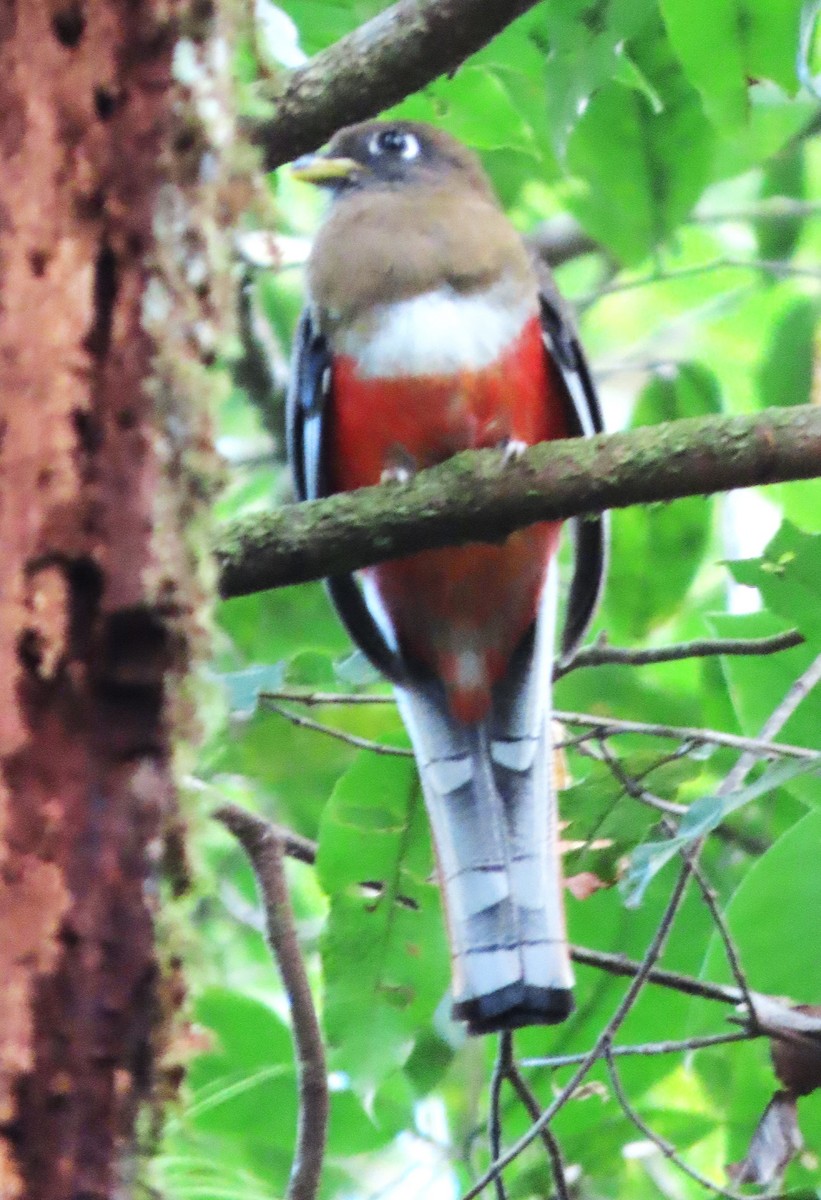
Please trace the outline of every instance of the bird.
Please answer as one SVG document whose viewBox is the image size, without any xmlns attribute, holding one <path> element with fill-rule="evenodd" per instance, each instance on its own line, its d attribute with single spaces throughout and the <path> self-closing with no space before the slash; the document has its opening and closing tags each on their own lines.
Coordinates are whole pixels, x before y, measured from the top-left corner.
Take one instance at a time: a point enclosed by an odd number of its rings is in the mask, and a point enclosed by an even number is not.
<svg viewBox="0 0 821 1200">
<path fill-rule="evenodd" d="M 467 449 L 496 448 L 508 460 L 539 441 L 594 434 L 603 430 L 599 402 L 576 333 L 547 268 L 535 260 L 503 211 L 477 155 L 445 131 L 422 123 L 384 119 L 343 127 L 323 149 L 294 162 L 292 175 L 328 190 L 331 199 L 306 263 L 306 301 L 295 336 L 287 406 L 287 445 L 297 499 L 314 499 L 379 483 L 390 486 Z M 475 1035 L 561 1022 L 573 1011 L 573 977 L 565 925 L 556 797 L 552 779 L 551 695 L 560 523 L 540 522 L 498 539 L 418 552 L 325 581 L 339 617 L 366 658 L 391 681 L 417 763 L 430 823 L 451 953 L 453 1017 Z M 574 565 L 559 653 L 570 656 L 587 630 L 602 590 L 607 558 L 607 520 L 601 516 L 575 522 Z"/>
</svg>

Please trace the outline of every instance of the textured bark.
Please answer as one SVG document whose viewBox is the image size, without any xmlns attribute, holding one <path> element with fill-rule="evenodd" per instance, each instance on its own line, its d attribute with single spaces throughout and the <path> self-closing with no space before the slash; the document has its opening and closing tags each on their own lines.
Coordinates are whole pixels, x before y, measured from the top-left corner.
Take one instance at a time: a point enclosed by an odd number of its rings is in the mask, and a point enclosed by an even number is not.
<svg viewBox="0 0 821 1200">
<path fill-rule="evenodd" d="M 469 451 L 420 474 L 408 483 L 373 487 L 240 520 L 220 531 L 216 547 L 222 595 L 228 597 L 348 572 L 413 551 L 473 541 L 494 541 L 534 521 L 564 519 L 607 509 L 751 486 L 821 476 L 821 407 L 809 405 L 786 409 L 771 409 L 739 417 L 716 416 L 678 420 L 625 433 L 539 444 L 514 461 L 506 461 L 499 451 Z"/>
<path fill-rule="evenodd" d="M 534 5 L 538 0 L 400 0 L 319 54 L 289 76 L 273 97 L 276 113 L 274 121 L 248 123 L 248 133 L 264 148 L 266 166 L 270 170 L 319 145 L 341 126 L 374 116 L 443 74 L 452 72 L 511 22 Z"/>
<path fill-rule="evenodd" d="M 131 1141 L 137 1107 L 151 1092 L 161 1011 L 174 1005 L 163 985 L 152 931 L 152 881 L 174 801 L 169 758 L 176 678 L 189 662 L 196 605 L 191 548 L 180 534 L 197 503 L 183 455 L 206 436 L 168 366 L 177 350 L 193 364 L 198 355 L 180 322 L 167 318 L 163 346 L 151 336 L 151 305 L 188 295 L 171 233 L 160 231 L 163 209 L 175 204 L 174 239 L 186 232 L 184 143 L 179 124 L 187 99 L 171 78 L 177 19 L 186 9 L 175 0 L 1 0 L 0 9 L 0 596 L 0 1194 L 6 1200 L 103 1200 L 121 1193 L 119 1162 Z"/>
</svg>

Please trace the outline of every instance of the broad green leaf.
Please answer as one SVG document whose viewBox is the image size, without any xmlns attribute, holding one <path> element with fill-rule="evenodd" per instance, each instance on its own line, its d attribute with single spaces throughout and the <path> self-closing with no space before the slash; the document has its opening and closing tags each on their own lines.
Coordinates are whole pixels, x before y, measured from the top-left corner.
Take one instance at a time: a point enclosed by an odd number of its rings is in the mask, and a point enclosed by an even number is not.
<svg viewBox="0 0 821 1200">
<path fill-rule="evenodd" d="M 730 563 L 730 569 L 738 582 L 758 588 L 768 610 L 797 626 L 810 643 L 821 649 L 821 535 L 804 533 L 788 522 L 784 522 L 766 549 L 761 559 Z"/>
<path fill-rule="evenodd" d="M 631 857 L 629 868 L 620 885 L 627 907 L 635 907 L 640 903 L 649 882 L 666 864 L 682 850 L 714 830 L 729 815 L 752 801 L 767 795 L 798 776 L 810 773 L 821 774 L 821 764 L 803 760 L 786 760 L 769 767 L 754 783 L 724 795 L 704 796 L 692 804 L 679 823 L 678 833 L 662 842 L 649 842 L 637 847 Z"/>
<path fill-rule="evenodd" d="M 748 89 L 750 81 L 756 79 L 772 80 L 792 94 L 797 89 L 796 64 L 801 0 L 680 0 L 662 0 L 661 8 L 672 43 L 690 79 L 703 95 L 707 112 L 715 122 L 731 128 L 744 120 L 748 112 Z"/>
<path fill-rule="evenodd" d="M 317 869 L 332 905 L 322 944 L 325 979 L 325 1025 L 336 1069 L 343 1070 L 366 1095 L 371 1096 L 382 1080 L 409 1057 L 419 1023 L 429 1020 L 447 985 L 447 971 L 441 914 L 435 889 L 427 882 L 432 866 L 426 820 L 414 766 L 407 760 L 362 754 L 336 786 L 321 823 Z"/>
<path fill-rule="evenodd" d="M 546 96 L 550 133 L 558 156 L 563 158 L 569 137 L 596 91 L 624 71 L 624 41 L 640 31 L 652 12 L 652 4 L 647 0 L 614 0 L 610 4 L 585 0 L 567 0 L 563 3 L 548 5 L 545 12 L 545 30 L 547 42 L 546 71 Z M 638 73 L 627 81 L 629 86 L 645 87 Z"/>
<path fill-rule="evenodd" d="M 285 1147 L 292 1144 L 296 1126 L 297 1086 L 290 1032 L 279 1017 L 266 1004 L 228 988 L 212 988 L 197 1003 L 197 1016 L 217 1037 L 217 1048 L 195 1059 L 189 1074 L 192 1102 L 187 1115 L 195 1128 L 234 1137 L 266 1137 Z"/>
<path fill-rule="evenodd" d="M 631 56 L 664 107 L 658 112 L 645 93 L 612 81 L 593 96 L 567 144 L 567 164 L 576 180 L 568 198 L 572 209 L 591 234 L 609 247 L 626 264 L 638 262 L 666 239 L 696 201 L 709 177 L 714 135 L 703 113 L 698 94 L 685 78 L 665 40 L 655 29 L 631 45 Z"/>
<path fill-rule="evenodd" d="M 703 560 L 708 546 L 712 521 L 712 505 L 701 498 L 687 498 L 671 506 L 636 507 L 613 514 L 610 584 L 613 597 L 631 595 L 631 604 L 607 603 L 607 626 L 612 635 L 632 642 L 640 640 L 650 629 L 668 619 L 684 601 L 691 583 Z M 721 411 L 721 396 L 714 376 L 699 364 L 687 364 L 673 377 L 655 377 L 644 389 L 635 411 L 633 425 L 645 424 Z"/>
<path fill-rule="evenodd" d="M 816 868 L 821 856 L 821 812 L 811 812 L 786 833 L 750 868 L 724 913 L 751 989 L 791 1000 L 796 1003 L 818 1003 L 821 996 L 821 956 L 811 952 L 817 940 L 817 915 L 821 908 L 821 872 Z M 723 1111 L 733 1114 L 734 1120 L 729 1126 L 731 1158 L 741 1158 L 757 1120 L 776 1084 L 765 1045 L 754 1044 L 734 1047 L 732 1055 L 703 1050 L 695 1055 L 696 1068 L 703 1074 Z M 702 977 L 720 982 L 733 982 L 719 935 L 714 932 L 703 968 Z M 802 1101 L 801 1128 L 812 1152 L 821 1150 L 818 1122 L 804 1120 Z M 703 1028 L 703 1006 L 693 1008 L 693 1028 Z"/>
<path fill-rule="evenodd" d="M 773 332 L 767 352 L 759 370 L 759 388 L 762 406 L 791 406 L 809 403 L 811 396 L 815 358 L 815 338 L 819 312 L 818 303 L 805 297 L 796 299 L 790 304 Z"/>
<path fill-rule="evenodd" d="M 791 200 L 802 200 L 806 198 L 807 178 L 805 146 L 798 142 L 788 146 L 764 166 L 760 195 L 763 200 L 786 197 Z M 800 216 L 787 217 L 782 215 L 774 218 L 764 217 L 756 222 L 756 234 L 760 256 L 766 260 L 788 259 L 795 249 L 805 224 L 805 218 Z"/>
</svg>

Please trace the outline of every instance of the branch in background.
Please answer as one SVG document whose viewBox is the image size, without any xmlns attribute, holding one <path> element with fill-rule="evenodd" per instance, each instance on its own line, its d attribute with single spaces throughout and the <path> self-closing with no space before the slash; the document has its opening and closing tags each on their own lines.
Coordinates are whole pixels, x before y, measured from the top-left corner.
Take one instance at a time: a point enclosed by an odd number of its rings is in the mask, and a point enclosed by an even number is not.
<svg viewBox="0 0 821 1200">
<path fill-rule="evenodd" d="M 696 1036 L 685 1039 L 626 1045 L 610 1046 L 610 1053 L 613 1057 L 652 1056 L 687 1052 L 698 1049 L 754 1040 L 767 1035 L 761 1032 L 744 1031 L 740 1031 L 714 1035 Z M 587 1056 L 583 1053 L 523 1059 L 521 1065 L 526 1068 L 542 1068 L 555 1069 L 578 1064 Z"/>
<path fill-rule="evenodd" d="M 604 1055 L 614 1094 L 624 1113 L 640 1132 L 654 1144 L 668 1160 L 672 1162 L 679 1170 L 708 1190 L 728 1200 L 746 1200 L 742 1194 L 722 1187 L 707 1178 L 686 1163 L 678 1154 L 673 1145 L 647 1125 L 632 1106 L 624 1090 L 613 1059 L 611 1047 L 607 1044 Z"/>
<path fill-rule="evenodd" d="M 622 433 L 538 444 L 513 462 L 496 450 L 469 451 L 421 473 L 409 482 L 370 487 L 233 521 L 218 533 L 215 546 L 222 596 L 229 597 L 348 572 L 415 551 L 478 540 L 493 541 L 535 521 L 558 520 L 613 508 L 817 476 L 821 471 L 821 407 L 808 405 L 732 417 L 718 416 L 684 419 Z"/>
<path fill-rule="evenodd" d="M 757 758 L 780 757 L 814 760 L 821 758 L 821 752 L 803 747 L 734 735 L 718 731 L 693 727 L 677 727 L 660 724 L 632 721 L 557 710 L 553 714 L 555 719 L 565 724 L 586 726 L 591 732 L 583 736 L 599 738 L 612 735 L 633 733 L 688 742 L 694 746 L 705 745 L 715 745 L 748 752 Z M 577 744 L 579 737 L 572 737 L 556 743 L 557 748 Z"/>
<path fill-rule="evenodd" d="M 239 841 L 252 866 L 265 912 L 267 941 L 280 971 L 291 1012 L 299 1081 L 299 1109 L 296 1150 L 285 1200 L 314 1200 L 318 1190 L 326 1140 L 329 1101 L 324 1050 L 321 1033 L 294 926 L 293 916 L 283 868 L 283 854 L 288 852 L 289 842 L 281 840 L 275 829 L 264 820 L 235 805 L 225 805 L 214 814 Z"/>
<path fill-rule="evenodd" d="M 511 22 L 532 7 L 537 0 L 400 0 L 287 76 L 281 89 L 271 97 L 276 113 L 271 121 L 247 120 L 244 125 L 249 137 L 264 149 L 266 169 L 271 170 L 305 152 L 316 149 L 340 126 L 370 118 L 443 75 L 454 72 L 467 57 L 479 50 Z"/>
<path fill-rule="evenodd" d="M 720 656 L 762 656 L 776 653 L 803 644 L 805 638 L 798 630 L 794 629 L 769 637 L 742 639 L 700 639 L 673 645 L 651 648 L 623 648 L 609 645 L 602 637 L 593 644 L 581 648 L 565 664 L 557 664 L 554 673 L 554 679 L 558 679 L 572 671 L 582 668 L 616 664 L 635 666 L 649 665 L 703 657 Z"/>
<path fill-rule="evenodd" d="M 573 298 L 574 307 L 585 309 L 603 297 L 659 283 L 669 282 L 724 270 L 740 270 L 758 272 L 778 278 L 807 278 L 821 283 L 821 269 L 796 265 L 787 260 L 740 259 L 723 256 L 706 262 L 668 270 L 660 269 L 636 278 L 604 284 L 587 295 Z"/>
</svg>

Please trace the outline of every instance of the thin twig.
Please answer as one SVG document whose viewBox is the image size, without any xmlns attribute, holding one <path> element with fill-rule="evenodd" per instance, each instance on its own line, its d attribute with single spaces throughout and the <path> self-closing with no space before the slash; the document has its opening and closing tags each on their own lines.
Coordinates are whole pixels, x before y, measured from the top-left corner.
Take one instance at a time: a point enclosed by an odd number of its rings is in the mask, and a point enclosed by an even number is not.
<svg viewBox="0 0 821 1200">
<path fill-rule="evenodd" d="M 664 283 L 723 270 L 746 270 L 765 273 L 780 277 L 808 278 L 821 282 L 821 270 L 810 267 L 802 267 L 785 260 L 748 260 L 729 257 L 721 257 L 707 262 L 685 267 L 653 272 L 634 279 L 606 284 L 587 295 L 574 299 L 574 304 L 587 308 L 602 297 L 660 283 Z"/>
<path fill-rule="evenodd" d="M 556 710 L 552 717 L 565 724 L 585 726 L 593 732 L 589 735 L 598 738 L 622 733 L 643 735 L 690 742 L 696 745 L 714 745 L 751 752 L 759 758 L 784 757 L 812 760 L 821 759 L 821 752 L 798 746 L 745 737 L 708 729 L 631 721 L 623 719 Z M 260 697 L 273 705 L 283 702 L 298 703 L 308 706 L 330 705 L 395 704 L 393 696 L 321 692 L 304 692 L 294 689 L 279 689 L 260 693 Z M 305 723 L 306 727 L 351 741 L 355 737 L 319 723 L 308 724 L 307 718 L 296 719 L 295 714 L 276 709 L 296 723 Z M 379 752 L 406 754 L 410 752 L 361 739 L 351 743 L 358 746 L 362 741 L 367 749 L 380 748 Z M 556 742 L 556 749 L 575 745 L 578 740 L 576 736 Z"/>
<path fill-rule="evenodd" d="M 587 1075 L 628 1015 L 665 945 L 673 922 L 684 896 L 691 869 L 689 860 L 682 867 L 663 915 L 643 960 L 625 995 L 592 1048 L 567 1084 L 529 1129 L 516 1143 L 494 1161 L 482 1177 L 463 1195 L 462 1200 L 472 1200 L 482 1192 L 487 1185 L 535 1139 L 570 1098 Z"/>
<path fill-rule="evenodd" d="M 680 1170 L 706 1189 L 729 1200 L 746 1200 L 740 1193 L 724 1188 L 708 1179 L 681 1159 L 673 1145 L 647 1125 L 632 1106 L 624 1091 L 614 1062 L 609 1043 L 604 1046 L 604 1056 L 614 1093 L 624 1113 L 642 1134 L 657 1146 L 664 1156 Z"/>
<path fill-rule="evenodd" d="M 545 1146 L 550 1160 L 557 1200 L 569 1200 L 569 1192 L 559 1143 L 549 1126 L 545 1125 L 540 1132 L 540 1136 Z M 541 1115 L 541 1106 L 512 1058 L 507 1076 L 532 1121 L 538 1121 Z"/>
<path fill-rule="evenodd" d="M 502 1031 L 499 1036 L 496 1060 L 491 1078 L 489 1096 L 488 1137 L 491 1161 L 495 1161 L 501 1153 L 502 1124 L 501 1117 L 501 1096 L 502 1086 L 509 1073 L 512 1062 L 512 1034 L 508 1031 Z M 493 1179 L 497 1200 L 507 1200 L 507 1193 L 501 1171 Z"/>
<path fill-rule="evenodd" d="M 296 726 L 326 735 L 358 749 L 364 749 L 380 755 L 406 757 L 413 757 L 412 751 L 406 748 L 398 747 L 364 738 L 340 729 L 323 724 L 301 714 L 296 714 L 285 708 L 272 699 L 271 694 L 260 692 L 259 698 L 269 710 L 278 714 Z"/>
<path fill-rule="evenodd" d="M 736 1042 L 749 1041 L 766 1035 L 748 1030 L 676 1040 L 611 1047 L 611 1054 L 618 1057 L 641 1056 L 652 1056 L 687 1052 L 698 1049 Z M 579 1064 L 587 1056 L 583 1053 L 567 1055 L 560 1055 L 523 1059 L 522 1066 L 530 1068 L 548 1068 L 553 1069 Z"/>
<path fill-rule="evenodd" d="M 775 709 L 762 727 L 760 737 L 762 741 L 769 739 L 777 735 L 809 692 L 821 681 L 821 655 L 819 655 L 793 684 L 782 701 Z M 753 753 L 744 753 L 717 791 L 716 795 L 726 795 L 740 787 L 756 761 Z"/>
<path fill-rule="evenodd" d="M 691 742 L 695 745 L 715 745 L 748 752 L 757 758 L 784 757 L 814 761 L 821 758 L 821 752 L 802 747 L 755 738 L 749 738 L 708 729 L 672 726 L 555 710 L 553 717 L 564 724 L 584 726 L 595 732 L 595 736 L 633 733 L 657 737 Z M 557 746 L 565 744 L 560 741 Z"/>
<path fill-rule="evenodd" d="M 324 1048 L 316 1012 L 297 938 L 283 866 L 284 845 L 266 821 L 233 804 L 219 808 L 214 814 L 240 842 L 252 866 L 265 912 L 267 940 L 280 972 L 290 1007 L 298 1072 L 299 1108 L 296 1148 L 285 1200 L 314 1200 L 319 1186 L 325 1148 L 329 1102 Z"/>
<path fill-rule="evenodd" d="M 770 637 L 754 638 L 699 639 L 667 646 L 652 648 L 631 648 L 612 646 L 600 639 L 591 645 L 582 647 L 566 663 L 557 665 L 553 676 L 557 679 L 577 669 L 615 664 L 634 666 L 640 666 L 679 661 L 695 658 L 719 656 L 761 656 L 774 654 L 801 644 L 806 640 L 796 628 Z"/>
<path fill-rule="evenodd" d="M 660 968 L 654 967 L 646 973 L 647 982 L 686 994 L 736 1006 L 743 1001 L 743 996 L 737 988 L 698 979 L 694 977 Z M 616 976 L 636 977 L 641 969 L 643 964 L 623 955 L 577 946 L 570 946 L 571 960 L 581 965 L 590 966 Z"/>
</svg>

